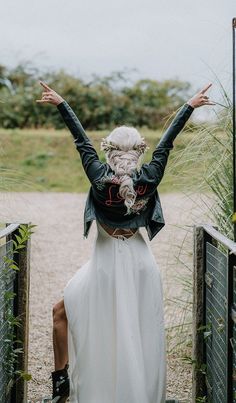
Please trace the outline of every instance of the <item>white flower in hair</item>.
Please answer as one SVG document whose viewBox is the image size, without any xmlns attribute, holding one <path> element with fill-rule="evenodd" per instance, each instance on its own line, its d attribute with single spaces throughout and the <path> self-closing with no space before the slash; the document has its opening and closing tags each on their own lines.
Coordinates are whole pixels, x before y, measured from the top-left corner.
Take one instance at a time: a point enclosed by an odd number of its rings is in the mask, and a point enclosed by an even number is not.
<svg viewBox="0 0 236 403">
<path fill-rule="evenodd" d="M 139 155 L 143 154 L 146 151 L 147 147 L 145 140 L 140 134 L 136 128 L 127 126 L 119 126 L 112 130 L 112 131 L 107 137 L 102 139 L 101 145 L 101 149 L 108 153 L 114 150 L 126 152 L 133 151 L 137 151 Z"/>
<path fill-rule="evenodd" d="M 101 150 L 102 150 L 107 153 L 113 150 L 117 150 L 122 151 L 122 150 L 118 145 L 113 143 L 112 141 L 108 141 L 107 139 L 103 138 L 102 137 L 101 146 Z M 146 143 L 144 139 L 145 138 L 142 138 L 140 143 L 137 143 L 139 144 L 133 146 L 131 149 L 139 152 L 139 154 L 144 154 L 147 150 L 149 148 Z"/>
<path fill-rule="evenodd" d="M 102 138 L 101 145 L 101 150 L 104 150 L 102 151 L 108 152 L 112 150 L 120 150 L 120 148 L 116 145 L 110 141 L 109 141 L 104 138 Z"/>
</svg>

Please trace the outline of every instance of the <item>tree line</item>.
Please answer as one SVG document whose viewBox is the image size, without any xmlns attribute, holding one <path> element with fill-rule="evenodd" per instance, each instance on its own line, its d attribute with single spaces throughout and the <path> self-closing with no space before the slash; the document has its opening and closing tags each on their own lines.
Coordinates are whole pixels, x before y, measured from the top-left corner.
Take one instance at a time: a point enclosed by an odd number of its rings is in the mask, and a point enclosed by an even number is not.
<svg viewBox="0 0 236 403">
<path fill-rule="evenodd" d="M 43 73 L 38 69 L 27 64 L 21 64 L 12 69 L 0 64 L 0 126 L 4 128 L 23 128 L 54 127 L 58 129 L 64 127 L 64 123 L 58 116 L 57 110 L 50 105 L 39 105 L 34 101 L 41 96 L 41 89 L 38 82 L 40 78 L 64 97 L 74 110 L 85 128 L 92 129 L 103 129 L 117 125 L 126 124 L 139 127 L 147 127 L 153 129 L 163 126 L 163 119 L 181 106 L 189 96 L 191 87 L 190 83 L 176 79 L 158 81 L 151 79 L 140 79 L 132 82 L 124 72 L 117 72 L 105 77 L 94 76 L 88 81 L 70 74 L 62 70 L 57 70 Z"/>
</svg>

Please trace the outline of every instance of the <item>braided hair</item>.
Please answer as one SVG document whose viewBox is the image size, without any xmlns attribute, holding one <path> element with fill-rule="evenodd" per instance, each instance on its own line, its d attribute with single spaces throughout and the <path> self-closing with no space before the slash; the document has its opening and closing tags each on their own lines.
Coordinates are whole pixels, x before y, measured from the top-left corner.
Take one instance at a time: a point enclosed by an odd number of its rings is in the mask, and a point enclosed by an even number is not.
<svg viewBox="0 0 236 403">
<path fill-rule="evenodd" d="M 140 158 L 148 147 L 136 128 L 125 126 L 116 127 L 104 140 L 102 138 L 101 149 L 105 151 L 106 158 L 108 163 L 114 172 L 117 182 L 120 186 L 119 191 L 119 195 L 124 199 L 124 203 L 127 208 L 127 214 L 129 214 L 132 206 L 134 205 L 137 195 L 134 189 L 132 175 L 135 170 L 139 168 Z M 110 182 L 109 177 L 105 181 Z"/>
</svg>

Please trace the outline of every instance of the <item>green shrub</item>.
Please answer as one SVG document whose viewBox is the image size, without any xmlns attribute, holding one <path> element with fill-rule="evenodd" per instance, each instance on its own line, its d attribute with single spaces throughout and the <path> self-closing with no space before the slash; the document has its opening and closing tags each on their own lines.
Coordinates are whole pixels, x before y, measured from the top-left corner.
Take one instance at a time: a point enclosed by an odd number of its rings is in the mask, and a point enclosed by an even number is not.
<svg viewBox="0 0 236 403">
<path fill-rule="evenodd" d="M 38 80 L 42 79 L 50 85 L 68 101 L 86 129 L 101 129 L 110 128 L 115 125 L 127 124 L 140 127 L 144 126 L 155 129 L 163 125 L 163 119 L 183 104 L 189 96 L 190 83 L 177 80 L 169 80 L 159 81 L 147 79 L 143 79 L 133 83 L 126 77 L 124 73 L 116 72 L 107 77 L 94 77 L 90 82 L 86 82 L 80 78 L 75 77 L 62 70 L 43 74 L 28 64 L 18 66 L 12 70 L 0 65 L 0 98 L 3 102 L 0 108 L 0 120 L 2 128 L 23 128 L 54 127 L 58 129 L 64 127 L 64 122 L 58 116 L 57 110 L 49 105 L 39 105 L 34 101 L 41 96 L 41 90 Z"/>
</svg>

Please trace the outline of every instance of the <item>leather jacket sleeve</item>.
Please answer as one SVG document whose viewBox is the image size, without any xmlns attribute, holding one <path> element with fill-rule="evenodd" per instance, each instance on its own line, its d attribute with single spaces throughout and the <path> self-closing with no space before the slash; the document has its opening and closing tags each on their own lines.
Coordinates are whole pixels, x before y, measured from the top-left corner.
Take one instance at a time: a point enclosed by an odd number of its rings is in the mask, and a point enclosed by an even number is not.
<svg viewBox="0 0 236 403">
<path fill-rule="evenodd" d="M 167 129 L 162 136 L 153 153 L 151 162 L 148 165 L 151 174 L 155 179 L 156 185 L 159 184 L 164 174 L 165 169 L 168 159 L 170 150 L 173 148 L 173 142 L 176 137 L 183 128 L 192 113 L 194 109 L 191 105 L 185 103 L 182 107 L 178 112 L 168 128 Z"/>
<path fill-rule="evenodd" d="M 98 155 L 92 144 L 86 134 L 84 129 L 81 124 L 79 120 L 72 109 L 66 101 L 64 101 L 57 106 L 57 107 L 64 121 L 74 138 L 74 142 L 77 150 L 80 154 L 82 162 L 83 167 L 87 176 L 91 183 L 96 180 L 102 175 L 103 167 L 104 166 L 99 159 Z"/>
</svg>

